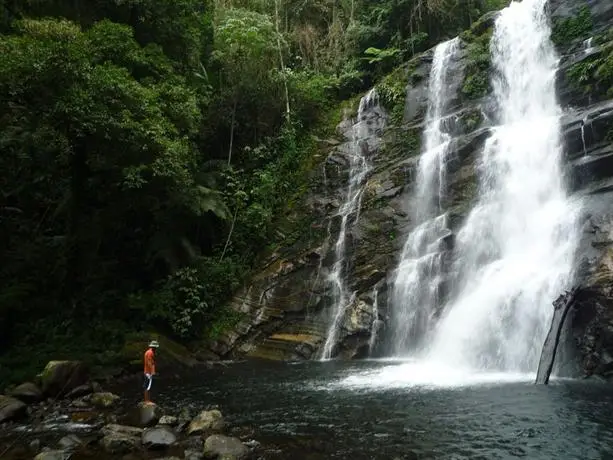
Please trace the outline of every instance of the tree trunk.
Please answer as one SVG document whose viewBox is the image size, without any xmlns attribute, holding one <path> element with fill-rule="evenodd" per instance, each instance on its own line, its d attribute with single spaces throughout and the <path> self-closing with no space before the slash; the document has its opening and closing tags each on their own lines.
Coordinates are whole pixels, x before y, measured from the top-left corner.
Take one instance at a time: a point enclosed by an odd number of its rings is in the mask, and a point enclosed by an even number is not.
<svg viewBox="0 0 613 460">
<path fill-rule="evenodd" d="M 236 220 L 238 212 L 239 207 L 237 204 L 235 211 L 231 225 L 231 226 L 227 239 L 219 261 L 220 263 L 222 262 L 229 244 L 230 242 L 234 227 L 235 227 Z"/>
<path fill-rule="evenodd" d="M 285 92 L 286 106 L 286 118 L 289 122 L 290 118 L 290 111 L 289 94 L 286 75 L 285 70 L 281 45 L 279 23 L 279 8 L 278 4 L 279 0 L 275 0 L 275 23 L 277 39 L 277 43 L 280 61 L 280 64 L 283 75 L 284 88 Z"/>
<path fill-rule="evenodd" d="M 66 276 L 64 285 L 65 299 L 72 307 L 75 318 L 83 317 L 83 313 L 79 305 L 79 299 L 82 289 L 83 280 L 82 276 L 85 270 L 83 263 L 83 247 L 81 239 L 82 231 L 82 218 L 85 211 L 86 197 L 87 167 L 86 161 L 87 159 L 86 146 L 82 141 L 75 146 L 71 162 L 70 203 L 67 221 Z"/>
<path fill-rule="evenodd" d="M 231 161 L 233 146 L 234 131 L 235 119 L 237 104 L 237 100 L 238 98 L 235 94 L 232 113 L 231 120 L 229 148 L 228 155 L 228 164 L 227 162 L 228 168 L 231 164 Z"/>
<path fill-rule="evenodd" d="M 553 304 L 554 308 L 550 329 L 543 345 L 536 378 L 535 383 L 540 384 L 548 384 L 551 372 L 552 372 L 558 345 L 566 317 L 570 309 L 575 303 L 576 297 L 579 287 L 575 287 L 571 291 L 559 296 Z"/>
</svg>

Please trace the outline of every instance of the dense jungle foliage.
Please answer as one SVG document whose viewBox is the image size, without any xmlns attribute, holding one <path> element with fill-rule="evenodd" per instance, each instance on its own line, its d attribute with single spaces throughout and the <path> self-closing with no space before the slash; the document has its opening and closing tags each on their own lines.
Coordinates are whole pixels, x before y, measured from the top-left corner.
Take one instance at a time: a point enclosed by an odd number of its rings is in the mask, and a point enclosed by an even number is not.
<svg viewBox="0 0 613 460">
<path fill-rule="evenodd" d="M 0 333 L 0 381 L 7 378 L 7 372 L 65 352 L 80 355 L 95 352 L 99 361 L 110 360 L 129 332 L 155 330 L 185 343 L 198 343 L 231 326 L 234 319 L 223 306 L 268 249 L 283 246 L 287 238 L 299 238 L 300 225 L 292 232 L 278 232 L 279 224 L 303 192 L 316 145 L 314 138 L 329 134 L 338 120 L 339 102 L 364 90 L 401 63 L 443 39 L 454 37 L 485 12 L 505 5 L 502 0 L 195 0 L 1 0 L 0 5 Z"/>
</svg>

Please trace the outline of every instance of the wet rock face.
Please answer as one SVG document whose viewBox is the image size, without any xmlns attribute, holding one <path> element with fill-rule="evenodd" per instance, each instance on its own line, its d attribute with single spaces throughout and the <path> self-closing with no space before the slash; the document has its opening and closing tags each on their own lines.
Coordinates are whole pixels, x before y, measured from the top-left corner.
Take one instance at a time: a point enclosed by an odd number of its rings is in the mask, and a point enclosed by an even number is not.
<svg viewBox="0 0 613 460">
<path fill-rule="evenodd" d="M 613 210 L 611 206 L 613 198 L 613 189 L 601 188 L 602 192 L 597 191 L 585 198 L 584 204 L 587 216 L 583 229 L 581 244 L 579 249 L 580 263 L 578 270 L 578 278 L 582 288 L 580 297 L 572 314 L 571 328 L 574 341 L 580 357 L 582 367 L 586 375 L 595 374 L 613 378 L 613 301 L 613 230 Z"/>
<path fill-rule="evenodd" d="M 336 260 L 335 251 L 341 225 L 340 211 L 346 198 L 351 160 L 357 147 L 371 165 L 363 188 L 358 211 L 348 216 L 346 228 L 346 256 L 343 263 L 348 295 L 355 294 L 342 315 L 335 353 L 351 358 L 368 354 L 370 335 L 375 324 L 381 332 L 388 317 L 384 309 L 375 311 L 374 298 L 378 297 L 382 306 L 407 234 L 412 227 L 409 205 L 417 172 L 424 118 L 427 102 L 428 78 L 432 57 L 431 50 L 411 63 L 400 77 L 402 86 L 407 85 L 406 99 L 400 120 L 393 118 L 377 99 L 371 99 L 358 120 L 356 110 L 337 126 L 337 142 L 326 142 L 325 161 L 314 170 L 311 189 L 300 212 L 309 217 L 308 237 L 272 256 L 247 288 L 237 295 L 229 307 L 247 314 L 243 322 L 212 345 L 212 351 L 223 356 L 246 354 L 253 357 L 289 360 L 312 359 L 319 357 L 328 332 L 335 303 L 335 288 L 329 279 Z M 470 136 L 481 116 L 479 106 L 462 107 L 460 97 L 466 54 L 462 48 L 451 62 L 447 84 L 456 89 L 458 97 L 449 104 L 451 129 L 458 135 L 458 150 L 463 149 L 451 166 L 455 175 L 449 176 L 457 193 L 452 204 L 458 224 L 469 207 L 465 204 L 474 197 L 469 189 L 474 178 L 474 168 L 468 167 L 486 137 L 481 134 Z M 356 140 L 356 132 L 362 137 Z"/>
<path fill-rule="evenodd" d="M 335 288 L 330 279 L 336 260 L 335 251 L 341 225 L 341 209 L 346 198 L 351 160 L 357 147 L 371 165 L 361 192 L 359 210 L 347 217 L 345 251 L 343 265 L 349 302 L 339 320 L 338 343 L 333 353 L 348 358 L 364 356 L 374 349 L 370 340 L 374 325 L 382 332 L 388 319 L 385 300 L 406 236 L 412 227 L 410 207 L 417 174 L 424 118 L 427 104 L 428 79 L 432 58 L 432 50 L 408 65 L 395 86 L 407 86 L 406 101 L 401 110 L 394 108 L 394 117 L 372 99 L 359 118 L 354 113 L 337 126 L 338 143 L 328 143 L 325 161 L 314 170 L 311 190 L 301 211 L 310 218 L 309 237 L 298 244 L 274 254 L 247 288 L 236 297 L 230 307 L 248 314 L 244 322 L 212 346 L 219 355 L 246 354 L 253 357 L 288 360 L 317 359 L 320 355 L 330 326 L 335 304 Z M 449 105 L 448 127 L 457 137 L 457 154 L 450 161 L 450 192 L 447 204 L 454 216 L 452 223 L 459 225 L 470 208 L 468 204 L 474 197 L 474 158 L 487 136 L 487 130 L 480 126 L 481 112 L 477 102 L 469 106 L 461 106 L 460 92 L 467 54 L 462 47 L 451 61 L 447 85 L 455 88 L 458 95 Z M 381 300 L 375 308 L 374 298 Z M 356 140 L 356 131 L 363 137 Z"/>
<path fill-rule="evenodd" d="M 606 0 L 595 0 L 588 2 L 577 0 L 551 0 L 549 4 L 557 47 L 562 59 L 557 80 L 558 95 L 565 111 L 563 119 L 563 138 L 569 174 L 569 185 L 581 203 L 584 212 L 581 237 L 576 257 L 577 282 L 581 287 L 576 307 L 569 316 L 573 342 L 578 354 L 581 368 L 586 375 L 613 376 L 613 166 L 613 100 L 609 91 L 611 85 L 602 83 L 590 69 L 593 63 L 598 63 L 610 53 L 610 26 L 613 19 L 613 2 Z M 573 25 L 563 33 L 562 26 Z"/>
<path fill-rule="evenodd" d="M 252 280 L 251 284 L 236 296 L 229 307 L 246 314 L 244 321 L 213 344 L 211 348 L 217 355 L 246 354 L 256 357 L 278 359 L 308 359 L 316 356 L 326 337 L 330 308 L 334 303 L 334 288 L 329 278 L 335 259 L 335 246 L 341 223 L 339 211 L 346 197 L 350 165 L 357 149 L 373 166 L 373 172 L 383 173 L 384 166 L 374 165 L 378 158 L 386 115 L 374 98 L 366 106 L 359 119 L 354 115 L 338 125 L 338 141 L 325 143 L 326 159 L 314 170 L 311 190 L 299 212 L 305 219 L 304 234 L 294 245 L 272 255 L 263 268 Z M 357 249 L 369 239 L 376 245 L 375 239 L 386 241 L 386 235 L 380 236 L 380 223 L 392 219 L 393 209 L 366 215 L 366 206 L 362 206 L 361 212 L 349 215 L 347 225 L 347 252 L 346 269 L 350 272 L 363 269 L 366 278 L 349 276 L 361 284 L 359 289 L 368 290 L 385 275 L 385 270 L 370 270 L 360 263 L 365 252 L 356 253 Z M 394 182 L 377 180 L 366 185 L 362 200 L 373 202 L 381 197 L 396 197 L 401 190 Z M 393 249 L 387 248 L 386 262 L 391 262 Z M 363 134 L 359 139 L 355 139 L 356 125 Z"/>
</svg>

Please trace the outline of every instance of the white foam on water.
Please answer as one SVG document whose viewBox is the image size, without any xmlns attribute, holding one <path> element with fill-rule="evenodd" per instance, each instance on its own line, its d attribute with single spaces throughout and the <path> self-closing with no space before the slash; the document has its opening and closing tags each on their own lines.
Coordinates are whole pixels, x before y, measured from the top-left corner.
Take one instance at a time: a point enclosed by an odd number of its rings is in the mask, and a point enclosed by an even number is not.
<svg viewBox="0 0 613 460">
<path fill-rule="evenodd" d="M 534 382 L 535 373 L 487 372 L 476 372 L 471 368 L 451 367 L 443 363 L 432 361 L 414 361 L 353 374 L 340 379 L 329 385 L 329 389 L 338 388 L 356 389 L 369 388 L 375 390 L 405 388 L 437 389 L 446 388 L 460 388 L 470 386 L 500 384 L 523 382 Z"/>
</svg>

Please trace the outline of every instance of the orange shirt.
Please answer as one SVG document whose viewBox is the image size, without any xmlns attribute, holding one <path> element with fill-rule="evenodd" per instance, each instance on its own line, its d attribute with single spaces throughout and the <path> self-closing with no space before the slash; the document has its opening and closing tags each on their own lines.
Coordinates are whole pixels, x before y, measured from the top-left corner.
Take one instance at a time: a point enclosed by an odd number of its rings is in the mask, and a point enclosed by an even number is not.
<svg viewBox="0 0 613 460">
<path fill-rule="evenodd" d="M 144 373 L 153 375 L 154 373 L 155 375 L 155 367 L 154 354 L 153 350 L 150 348 L 145 352 L 144 357 Z"/>
</svg>

